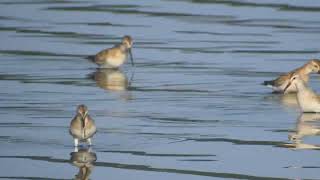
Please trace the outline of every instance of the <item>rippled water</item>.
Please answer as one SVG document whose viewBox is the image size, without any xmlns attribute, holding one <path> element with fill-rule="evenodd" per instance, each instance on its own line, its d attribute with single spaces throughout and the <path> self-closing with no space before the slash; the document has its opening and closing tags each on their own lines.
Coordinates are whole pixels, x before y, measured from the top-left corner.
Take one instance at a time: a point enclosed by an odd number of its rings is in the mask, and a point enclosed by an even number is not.
<svg viewBox="0 0 320 180">
<path fill-rule="evenodd" d="M 78 179 L 125 179 L 293 179 L 320 179 L 319 169 L 320 127 L 317 115 L 300 115 L 294 95 L 282 96 L 273 94 L 259 83 L 304 64 L 309 58 L 319 58 L 320 2 L 315 0 L 294 1 L 256 0 L 171 0 L 111 1 L 95 0 L 86 1 L 42 0 L 0 0 L 0 100 L 0 179 L 72 179 L 77 175 Z M 85 60 L 85 56 L 93 54 L 118 42 L 125 33 L 134 37 L 133 54 L 137 65 L 133 69 L 128 62 L 120 71 L 97 70 L 95 65 Z M 69 122 L 74 115 L 76 106 L 85 103 L 99 128 L 92 149 L 83 149 L 75 154 L 72 140 L 68 133 Z M 310 83 L 314 90 L 320 91 L 319 76 L 314 75 Z M 83 157 L 89 162 L 80 162 Z"/>
</svg>

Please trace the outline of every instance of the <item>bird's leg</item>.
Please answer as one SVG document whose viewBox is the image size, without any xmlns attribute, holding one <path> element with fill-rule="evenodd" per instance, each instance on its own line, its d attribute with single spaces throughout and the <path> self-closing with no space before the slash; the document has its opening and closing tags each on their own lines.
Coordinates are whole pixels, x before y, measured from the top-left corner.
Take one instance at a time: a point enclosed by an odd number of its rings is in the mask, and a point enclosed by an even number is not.
<svg viewBox="0 0 320 180">
<path fill-rule="evenodd" d="M 78 147 L 79 143 L 79 141 L 76 137 L 74 140 L 74 146 L 77 147 Z"/>
<path fill-rule="evenodd" d="M 87 141 L 89 144 L 89 146 L 92 146 L 92 143 L 91 138 L 88 138 Z"/>
</svg>

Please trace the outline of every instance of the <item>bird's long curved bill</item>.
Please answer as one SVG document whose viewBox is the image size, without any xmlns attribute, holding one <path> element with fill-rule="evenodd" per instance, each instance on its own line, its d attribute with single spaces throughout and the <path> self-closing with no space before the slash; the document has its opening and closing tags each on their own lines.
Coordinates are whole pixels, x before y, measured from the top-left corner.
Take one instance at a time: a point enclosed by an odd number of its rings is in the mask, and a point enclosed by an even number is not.
<svg viewBox="0 0 320 180">
<path fill-rule="evenodd" d="M 85 128 L 87 124 L 87 113 L 82 117 L 81 122 L 82 120 L 82 128 Z"/>
<path fill-rule="evenodd" d="M 85 128 L 85 119 L 81 119 L 81 124 L 82 128 Z"/>
<path fill-rule="evenodd" d="M 129 52 L 132 66 L 134 66 L 134 63 L 131 49 L 130 47 Z"/>
</svg>

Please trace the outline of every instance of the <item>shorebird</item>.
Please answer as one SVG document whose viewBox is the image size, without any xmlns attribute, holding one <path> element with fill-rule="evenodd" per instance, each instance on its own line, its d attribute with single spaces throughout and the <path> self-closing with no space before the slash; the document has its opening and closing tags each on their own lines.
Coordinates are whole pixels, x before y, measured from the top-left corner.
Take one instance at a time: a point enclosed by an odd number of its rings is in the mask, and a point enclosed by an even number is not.
<svg viewBox="0 0 320 180">
<path fill-rule="evenodd" d="M 308 87 L 307 86 L 304 80 L 298 75 L 293 74 L 284 90 L 285 93 L 287 89 L 293 85 L 297 90 L 297 98 L 299 106 L 302 112 L 314 112 L 312 113 L 320 112 L 320 98 L 313 90 Z"/>
<path fill-rule="evenodd" d="M 84 105 L 79 105 L 77 108 L 77 113 L 76 115 L 71 122 L 69 131 L 72 136 L 73 136 L 74 140 L 74 145 L 76 148 L 79 144 L 79 141 L 86 141 L 91 147 L 92 143 L 91 139 L 96 132 L 97 131 L 96 128 L 95 124 L 93 120 L 89 115 L 88 112 L 88 108 Z"/>
<path fill-rule="evenodd" d="M 292 78 L 293 74 L 298 74 L 305 83 L 308 83 L 309 79 L 309 74 L 312 73 L 320 73 L 320 60 L 314 59 L 312 59 L 302 66 L 288 73 L 281 75 L 277 78 L 273 80 L 269 81 L 264 81 L 263 85 L 267 86 L 272 88 L 274 92 L 280 93 L 284 93 L 284 89 L 287 85 L 289 82 L 291 76 Z M 297 92 L 297 88 L 296 90 L 295 86 L 290 86 L 290 88 L 288 87 L 286 91 L 286 93 L 290 93 Z"/>
<path fill-rule="evenodd" d="M 100 68 L 107 68 L 116 69 L 120 67 L 126 60 L 129 53 L 130 57 L 132 66 L 134 66 L 134 64 L 131 49 L 132 49 L 133 41 L 131 37 L 127 35 L 122 38 L 122 42 L 108 49 L 105 49 L 93 56 L 88 56 L 88 59 L 95 63 L 99 65 Z"/>
</svg>

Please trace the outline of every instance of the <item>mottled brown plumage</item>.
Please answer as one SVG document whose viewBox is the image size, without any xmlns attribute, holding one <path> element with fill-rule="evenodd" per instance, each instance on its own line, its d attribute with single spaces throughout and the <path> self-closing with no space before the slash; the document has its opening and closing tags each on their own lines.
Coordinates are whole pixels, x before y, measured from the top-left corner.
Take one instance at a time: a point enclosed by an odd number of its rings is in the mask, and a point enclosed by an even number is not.
<svg viewBox="0 0 320 180">
<path fill-rule="evenodd" d="M 288 84 L 291 77 L 296 74 L 299 75 L 302 80 L 306 83 L 308 83 L 309 79 L 309 74 L 312 73 L 319 73 L 320 71 L 320 60 L 314 59 L 309 61 L 305 64 L 303 66 L 296 69 L 285 74 L 281 75 L 277 78 L 273 80 L 269 81 L 264 81 L 263 85 L 265 85 L 270 87 L 275 91 L 273 92 L 284 93 L 284 89 L 287 85 Z M 297 90 L 293 85 L 286 90 L 286 93 L 297 92 Z"/>
<path fill-rule="evenodd" d="M 134 64 L 132 55 L 131 50 L 133 43 L 133 41 L 131 37 L 129 36 L 124 36 L 121 43 L 114 46 L 114 47 L 107 49 L 105 49 L 96 54 L 95 56 L 89 57 L 93 62 L 97 64 L 102 68 L 117 68 L 121 66 L 126 60 L 129 54 L 131 58 L 131 62 L 133 66 Z"/>
<path fill-rule="evenodd" d="M 91 139 L 96 132 L 96 127 L 94 121 L 88 114 L 88 110 L 86 106 L 84 105 L 79 105 L 77 109 L 77 113 L 75 117 L 73 119 L 70 124 L 70 134 L 73 136 L 74 140 L 75 146 L 78 146 L 79 141 L 87 141 L 91 146 Z"/>
</svg>

